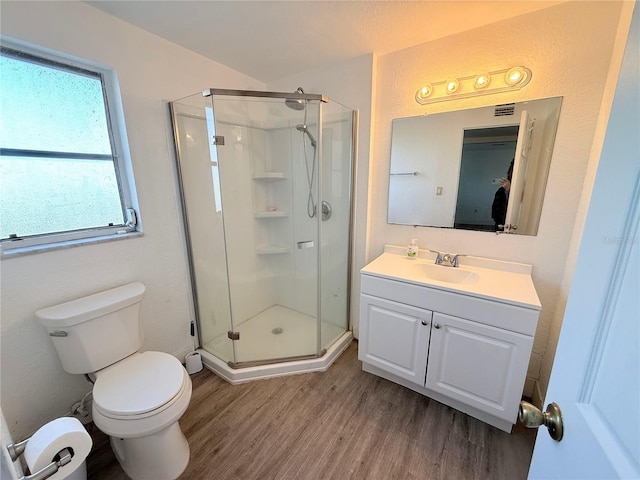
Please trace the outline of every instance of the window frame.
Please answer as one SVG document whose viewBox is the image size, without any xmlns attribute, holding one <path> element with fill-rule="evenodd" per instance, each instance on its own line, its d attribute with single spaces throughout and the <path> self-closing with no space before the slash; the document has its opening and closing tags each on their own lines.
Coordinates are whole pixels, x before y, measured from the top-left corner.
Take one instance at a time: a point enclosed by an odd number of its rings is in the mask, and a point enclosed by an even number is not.
<svg viewBox="0 0 640 480">
<path fill-rule="evenodd" d="M 121 97 L 116 73 L 114 69 L 92 62 L 24 43 L 0 37 L 1 54 L 68 72 L 87 76 L 101 80 L 107 127 L 112 154 L 98 155 L 73 152 L 39 151 L 24 149 L 2 149 L 1 155 L 7 155 L 27 157 L 34 156 L 41 158 L 81 158 L 91 160 L 113 162 L 124 222 L 118 225 L 102 226 L 0 239 L 3 257 L 13 253 L 28 253 L 99 241 L 122 238 L 133 235 L 138 236 L 142 231 L 131 161 L 127 138 Z"/>
</svg>

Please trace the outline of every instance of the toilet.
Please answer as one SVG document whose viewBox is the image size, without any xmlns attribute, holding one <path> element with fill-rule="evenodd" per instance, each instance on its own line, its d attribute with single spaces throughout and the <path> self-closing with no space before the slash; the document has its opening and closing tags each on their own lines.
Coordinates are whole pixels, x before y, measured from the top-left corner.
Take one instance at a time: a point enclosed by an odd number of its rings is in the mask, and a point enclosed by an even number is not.
<svg viewBox="0 0 640 480">
<path fill-rule="evenodd" d="M 166 353 L 154 351 L 140 352 L 142 337 L 139 319 L 139 307 L 146 289 L 142 283 L 136 282 L 36 311 L 36 317 L 49 333 L 65 371 L 74 374 L 86 374 L 94 381 L 92 413 L 94 424 L 109 437 L 114 453 L 126 474 L 133 479 L 176 479 L 186 468 L 189 461 L 189 446 L 178 422 L 189 405 L 192 389 L 190 377 L 178 359 Z"/>
</svg>

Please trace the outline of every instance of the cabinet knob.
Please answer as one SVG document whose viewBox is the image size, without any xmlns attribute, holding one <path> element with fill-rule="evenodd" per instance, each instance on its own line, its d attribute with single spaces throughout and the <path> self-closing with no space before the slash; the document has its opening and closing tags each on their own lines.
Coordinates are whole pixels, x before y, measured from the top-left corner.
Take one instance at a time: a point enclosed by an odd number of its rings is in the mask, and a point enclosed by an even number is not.
<svg viewBox="0 0 640 480">
<path fill-rule="evenodd" d="M 434 328 L 439 329 L 441 328 L 441 325 L 437 323 L 435 323 L 434 326 Z"/>
<path fill-rule="evenodd" d="M 423 320 L 421 321 L 422 325 L 427 326 L 429 325 L 429 322 L 427 320 Z"/>
</svg>

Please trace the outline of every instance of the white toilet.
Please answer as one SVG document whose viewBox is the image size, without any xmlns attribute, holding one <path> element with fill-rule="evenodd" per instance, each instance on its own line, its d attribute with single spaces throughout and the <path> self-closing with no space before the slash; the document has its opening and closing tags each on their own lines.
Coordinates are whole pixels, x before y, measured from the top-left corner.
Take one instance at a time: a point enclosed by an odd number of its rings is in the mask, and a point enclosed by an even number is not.
<svg viewBox="0 0 640 480">
<path fill-rule="evenodd" d="M 172 355 L 156 351 L 138 352 L 143 342 L 138 314 L 145 289 L 143 283 L 133 283 L 37 311 L 36 316 L 49 332 L 65 371 L 75 374 L 88 374 L 95 381 L 93 389 L 93 420 L 97 427 L 109 436 L 115 454 L 126 474 L 133 479 L 175 479 L 184 471 L 189 461 L 189 446 L 178 422 L 189 404 L 192 388 L 190 377 L 180 362 Z"/>
</svg>

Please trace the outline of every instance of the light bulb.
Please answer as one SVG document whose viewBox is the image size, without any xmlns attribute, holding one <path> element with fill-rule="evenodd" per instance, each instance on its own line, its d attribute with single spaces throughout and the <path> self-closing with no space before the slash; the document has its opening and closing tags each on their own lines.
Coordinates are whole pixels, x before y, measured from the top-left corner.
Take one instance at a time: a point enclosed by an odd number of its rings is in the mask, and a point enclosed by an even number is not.
<svg viewBox="0 0 640 480">
<path fill-rule="evenodd" d="M 512 86 L 522 82 L 526 76 L 525 72 L 522 67 L 512 67 L 505 75 L 505 81 L 507 84 Z"/>
<path fill-rule="evenodd" d="M 490 74 L 486 73 L 482 73 L 484 74 L 481 74 L 477 77 L 476 78 L 474 82 L 474 88 L 477 90 L 483 89 L 487 87 L 489 85 L 491 78 Z"/>
<path fill-rule="evenodd" d="M 433 90 L 431 84 L 425 84 L 419 91 L 419 96 L 422 98 L 426 98 L 430 96 L 432 94 Z"/>
<path fill-rule="evenodd" d="M 433 88 L 431 84 L 425 84 L 420 88 L 416 91 L 415 98 L 416 102 L 423 104 L 426 100 L 433 92 Z"/>
<path fill-rule="evenodd" d="M 450 78 L 445 82 L 447 94 L 451 94 L 455 93 L 458 89 L 459 85 L 459 83 L 458 79 L 454 78 Z"/>
</svg>

